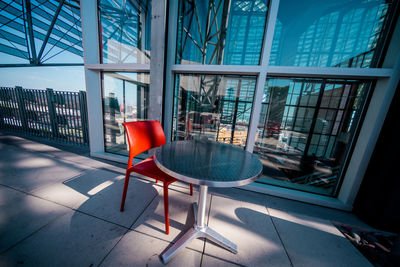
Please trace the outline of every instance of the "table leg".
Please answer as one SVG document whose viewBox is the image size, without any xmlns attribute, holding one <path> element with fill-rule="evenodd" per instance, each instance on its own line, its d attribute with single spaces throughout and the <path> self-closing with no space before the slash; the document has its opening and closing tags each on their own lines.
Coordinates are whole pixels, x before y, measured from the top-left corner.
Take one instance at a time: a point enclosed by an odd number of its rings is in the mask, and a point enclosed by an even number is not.
<svg viewBox="0 0 400 267">
<path fill-rule="evenodd" d="M 164 263 L 168 263 L 178 252 L 187 246 L 189 242 L 196 238 L 207 238 L 224 248 L 233 253 L 237 254 L 237 246 L 233 243 L 207 226 L 205 224 L 205 220 L 206 202 L 208 187 L 201 185 L 199 195 L 199 205 L 198 210 L 196 203 L 193 203 L 194 220 L 194 224 L 183 236 L 179 238 L 177 242 L 161 255 L 161 258 Z"/>
</svg>

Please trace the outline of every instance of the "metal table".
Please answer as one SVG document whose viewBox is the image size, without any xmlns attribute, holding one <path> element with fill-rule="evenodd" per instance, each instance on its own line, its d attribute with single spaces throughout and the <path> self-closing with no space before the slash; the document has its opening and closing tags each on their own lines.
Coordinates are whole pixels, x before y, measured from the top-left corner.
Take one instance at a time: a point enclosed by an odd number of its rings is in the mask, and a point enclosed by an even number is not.
<svg viewBox="0 0 400 267">
<path fill-rule="evenodd" d="M 156 150 L 155 157 L 155 162 L 160 169 L 172 176 L 180 180 L 190 183 L 199 185 L 199 192 L 198 209 L 196 203 L 193 203 L 194 215 L 194 225 L 173 245 L 166 251 L 161 256 L 164 263 L 168 262 L 182 249 L 187 246 L 190 241 L 196 238 L 206 238 L 210 240 L 233 253 L 237 254 L 237 246 L 233 243 L 210 228 L 205 223 L 206 202 L 208 187 L 234 187 L 247 184 L 255 180 L 261 175 L 262 169 L 262 165 L 257 156 L 242 149 L 231 145 L 208 141 L 194 140 L 186 140 L 168 143 Z"/>
</svg>

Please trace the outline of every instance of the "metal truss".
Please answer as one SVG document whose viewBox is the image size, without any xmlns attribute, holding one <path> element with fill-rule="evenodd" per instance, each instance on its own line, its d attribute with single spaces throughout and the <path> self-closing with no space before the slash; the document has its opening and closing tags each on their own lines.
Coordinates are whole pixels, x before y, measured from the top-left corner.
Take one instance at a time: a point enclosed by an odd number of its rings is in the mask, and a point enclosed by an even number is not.
<svg viewBox="0 0 400 267">
<path fill-rule="evenodd" d="M 227 28 L 232 16 L 246 17 L 247 22 L 244 26 L 248 33 L 250 25 L 248 22 L 251 16 L 258 13 L 265 17 L 267 5 L 265 1 L 251 0 L 252 1 L 232 0 L 210 0 L 206 2 L 199 0 L 184 0 L 180 1 L 179 10 L 177 58 L 180 64 L 184 59 L 184 51 L 189 47 L 191 53 L 201 55 L 195 59 L 195 64 L 212 64 L 219 65 L 224 64 L 224 54 L 226 51 Z M 232 125 L 232 140 L 235 129 L 237 118 L 245 113 L 250 111 L 251 105 L 240 112 L 238 108 L 239 103 L 243 103 L 247 101 L 240 100 L 241 90 L 241 78 L 237 77 L 232 77 L 232 79 L 238 79 L 239 83 L 236 87 L 234 100 L 225 97 L 225 92 L 221 91 L 220 85 L 223 80 L 223 75 L 200 75 L 200 81 L 196 93 L 191 93 L 189 99 L 195 106 L 197 111 L 219 113 L 222 115 L 220 119 L 222 123 L 227 123 Z M 248 39 L 246 39 L 242 48 L 245 54 Z M 180 117 L 185 117 L 182 113 Z"/>
<path fill-rule="evenodd" d="M 83 63 L 53 63 L 47 62 L 62 53 L 70 53 L 78 56 L 83 57 L 82 39 L 79 0 L 0 0 L 0 52 L 22 59 L 26 60 L 28 63 L 18 64 L 0 64 L 0 67 L 31 66 L 36 66 L 55 65 L 59 66 L 72 65 L 83 65 Z"/>
<path fill-rule="evenodd" d="M 228 23 L 229 13 L 231 2 L 230 0 L 209 0 L 208 3 L 207 17 L 205 19 L 202 15 L 204 12 L 199 11 L 199 6 L 203 5 L 196 2 L 202 2 L 195 0 L 185 0 L 180 3 L 181 14 L 183 15 L 178 19 L 182 20 L 180 24 L 181 28 L 177 31 L 181 33 L 177 40 L 182 44 L 177 52 L 178 57 L 182 55 L 187 43 L 190 42 L 200 51 L 201 57 L 201 64 L 222 64 L 225 45 L 226 31 Z M 220 75 L 214 76 L 210 76 L 202 75 L 199 88 L 199 92 L 197 101 L 203 106 L 213 107 L 217 97 L 218 92 L 218 88 L 222 78 Z M 193 27 L 197 33 L 196 37 L 190 33 Z M 204 21 L 206 22 L 204 27 Z"/>
<path fill-rule="evenodd" d="M 101 19 L 102 57 L 108 59 L 114 63 L 126 63 L 125 61 L 139 51 L 143 52 L 145 59 L 150 60 L 150 55 L 146 50 L 146 20 L 150 19 L 149 17 L 149 9 L 151 4 L 151 0 L 146 0 L 142 1 L 138 0 L 125 1 L 103 0 L 99 2 L 99 6 Z M 133 50 L 132 47 L 138 48 Z"/>
</svg>

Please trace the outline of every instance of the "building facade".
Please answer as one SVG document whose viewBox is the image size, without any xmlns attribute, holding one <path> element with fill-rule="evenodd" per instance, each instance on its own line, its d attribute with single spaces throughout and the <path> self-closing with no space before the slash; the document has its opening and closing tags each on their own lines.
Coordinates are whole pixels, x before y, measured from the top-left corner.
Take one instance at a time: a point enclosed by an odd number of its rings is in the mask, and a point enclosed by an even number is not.
<svg viewBox="0 0 400 267">
<path fill-rule="evenodd" d="M 91 155 L 126 162 L 127 148 L 122 123 L 128 121 L 152 119 L 161 121 L 168 141 L 199 138 L 233 144 L 258 155 L 264 166 L 262 178 L 244 188 L 251 190 L 340 209 L 351 210 L 365 173 L 385 117 L 399 81 L 400 69 L 400 27 L 398 19 L 399 1 L 363 0 L 343 0 L 331 2 L 313 0 L 301 1 L 279 0 L 189 0 L 131 1 L 90 0 L 81 2 L 81 12 Z"/>
</svg>

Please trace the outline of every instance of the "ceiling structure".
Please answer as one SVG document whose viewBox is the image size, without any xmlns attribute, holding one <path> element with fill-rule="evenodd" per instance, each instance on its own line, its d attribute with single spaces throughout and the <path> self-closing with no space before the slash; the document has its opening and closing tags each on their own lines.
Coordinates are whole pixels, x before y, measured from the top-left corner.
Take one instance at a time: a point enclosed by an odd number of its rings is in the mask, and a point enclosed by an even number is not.
<svg viewBox="0 0 400 267">
<path fill-rule="evenodd" d="M 0 67 L 46 66 L 60 66 L 83 65 L 83 59 L 82 36 L 79 1 L 72 0 L 2 0 L 0 2 Z"/>
</svg>

